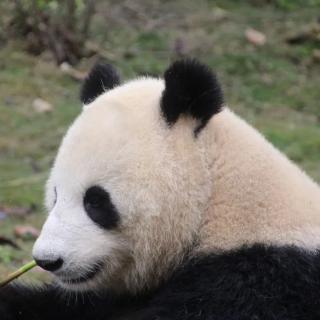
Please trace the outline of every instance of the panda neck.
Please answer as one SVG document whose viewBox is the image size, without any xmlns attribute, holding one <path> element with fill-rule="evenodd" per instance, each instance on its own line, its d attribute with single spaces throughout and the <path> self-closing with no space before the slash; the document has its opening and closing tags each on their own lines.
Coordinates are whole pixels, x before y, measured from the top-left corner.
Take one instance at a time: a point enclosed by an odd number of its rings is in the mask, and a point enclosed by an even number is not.
<svg viewBox="0 0 320 320">
<path fill-rule="evenodd" d="M 208 158 L 212 161 L 209 167 L 212 186 L 212 196 L 207 210 L 204 215 L 201 233 L 201 249 L 214 249 L 221 250 L 234 248 L 244 244 L 265 243 L 280 245 L 292 244 L 311 249 L 318 247 L 320 243 L 320 187 L 276 149 L 256 130 L 226 108 L 219 114 L 214 116 L 201 139 L 208 147 Z"/>
</svg>

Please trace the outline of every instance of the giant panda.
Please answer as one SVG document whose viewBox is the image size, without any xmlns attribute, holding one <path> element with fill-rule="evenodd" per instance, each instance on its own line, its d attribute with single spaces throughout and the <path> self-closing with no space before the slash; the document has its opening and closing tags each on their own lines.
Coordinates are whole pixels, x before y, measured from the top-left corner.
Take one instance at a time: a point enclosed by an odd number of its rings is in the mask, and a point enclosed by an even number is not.
<svg viewBox="0 0 320 320">
<path fill-rule="evenodd" d="M 285 320 L 320 319 L 320 187 L 275 148 L 258 132 L 228 108 L 215 74 L 206 66 L 194 60 L 187 59 L 175 62 L 165 71 L 163 78 L 143 77 L 121 84 L 117 73 L 111 65 L 96 64 L 83 84 L 81 96 L 84 108 L 63 139 L 46 186 L 46 205 L 49 213 L 41 233 L 34 246 L 33 255 L 38 265 L 54 274 L 54 282 L 38 288 L 21 285 L 10 285 L 0 290 L 0 316 L 4 320 L 70 319 L 87 320 L 91 319 L 218 320 Z"/>
</svg>

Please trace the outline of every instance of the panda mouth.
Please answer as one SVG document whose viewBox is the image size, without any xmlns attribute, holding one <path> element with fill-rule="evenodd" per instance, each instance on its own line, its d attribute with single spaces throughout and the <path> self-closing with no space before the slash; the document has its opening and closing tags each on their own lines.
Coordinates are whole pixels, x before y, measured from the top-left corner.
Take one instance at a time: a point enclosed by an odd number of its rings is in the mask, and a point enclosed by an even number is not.
<svg viewBox="0 0 320 320">
<path fill-rule="evenodd" d="M 61 281 L 66 284 L 78 284 L 86 282 L 94 278 L 101 270 L 103 266 L 103 264 L 102 263 L 98 263 L 88 272 L 80 276 L 81 277 L 60 278 L 60 282 Z"/>
</svg>

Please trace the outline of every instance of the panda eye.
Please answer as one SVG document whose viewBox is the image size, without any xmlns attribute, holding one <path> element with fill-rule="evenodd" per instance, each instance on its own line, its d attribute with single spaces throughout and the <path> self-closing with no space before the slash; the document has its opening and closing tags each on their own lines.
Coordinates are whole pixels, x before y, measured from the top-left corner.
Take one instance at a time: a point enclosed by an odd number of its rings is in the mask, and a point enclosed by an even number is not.
<svg viewBox="0 0 320 320">
<path fill-rule="evenodd" d="M 94 208 L 99 209 L 97 208 L 102 208 L 104 203 L 104 198 L 103 194 L 95 193 L 91 192 L 89 192 L 87 197 L 86 200 L 85 205 L 86 203 L 86 208 Z"/>
<path fill-rule="evenodd" d="M 113 204 L 110 197 L 109 193 L 102 188 L 98 186 L 93 186 L 86 190 L 83 201 L 84 208 L 86 212 L 90 219 L 100 226 L 107 229 L 111 229 L 117 226 L 119 219 L 119 214 L 116 208 Z"/>
</svg>

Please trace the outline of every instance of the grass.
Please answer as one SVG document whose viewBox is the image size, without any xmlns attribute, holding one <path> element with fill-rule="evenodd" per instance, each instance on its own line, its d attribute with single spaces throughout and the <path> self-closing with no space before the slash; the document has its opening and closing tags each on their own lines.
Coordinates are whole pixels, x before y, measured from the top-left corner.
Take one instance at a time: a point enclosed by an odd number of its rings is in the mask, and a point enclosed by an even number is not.
<svg viewBox="0 0 320 320">
<path fill-rule="evenodd" d="M 216 70 L 224 88 L 228 104 L 237 112 L 258 128 L 278 147 L 310 174 L 315 180 L 320 181 L 320 71 L 320 65 L 311 61 L 312 50 L 320 47 L 320 42 L 307 43 L 300 46 L 291 46 L 286 43 L 286 37 L 304 30 L 308 23 L 315 23 L 320 6 L 319 1 L 282 0 L 220 1 L 167 1 L 165 7 L 162 1 L 135 2 L 128 7 L 115 1 L 110 8 L 110 2 L 101 2 L 93 27 L 94 40 L 99 42 L 108 55 L 108 59 L 120 69 L 124 78 L 145 74 L 160 75 L 171 61 L 183 55 L 198 57 Z M 32 207 L 32 213 L 20 218 L 12 216 L 0 221 L 0 235 L 14 238 L 13 231 L 15 224 L 30 224 L 40 228 L 45 218 L 42 205 L 43 187 L 60 141 L 66 129 L 81 108 L 78 98 L 79 84 L 60 72 L 58 68 L 45 57 L 31 57 L 22 52 L 20 43 L 13 42 L 0 49 L 0 206 L 15 206 Z M 0 277 L 31 259 L 32 242 L 16 239 L 22 250 L 17 250 L 0 245 Z M 267 44 L 262 47 L 255 47 L 245 39 L 244 32 L 249 26 L 267 34 Z M 38 96 L 50 102 L 54 107 L 52 112 L 47 114 L 36 113 L 32 107 L 32 102 Z M 34 272 L 28 278 L 41 279 L 45 277 L 42 273 Z M 78 68 L 86 68 L 91 61 L 83 60 Z"/>
</svg>

